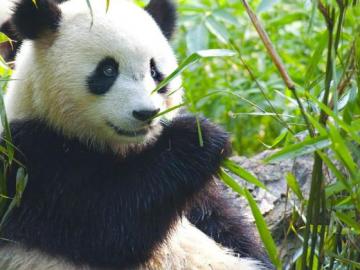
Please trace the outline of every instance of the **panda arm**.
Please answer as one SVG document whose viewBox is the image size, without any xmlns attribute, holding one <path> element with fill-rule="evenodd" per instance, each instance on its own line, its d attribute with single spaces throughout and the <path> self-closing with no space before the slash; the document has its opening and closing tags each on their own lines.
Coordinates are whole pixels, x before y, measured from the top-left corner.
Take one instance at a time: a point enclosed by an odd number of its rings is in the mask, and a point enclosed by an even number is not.
<svg viewBox="0 0 360 270">
<path fill-rule="evenodd" d="M 165 125 L 162 133 L 156 142 L 140 152 L 129 153 L 124 159 L 110 153 L 101 153 L 90 150 L 75 140 L 71 141 L 55 133 L 45 124 L 34 121 L 11 123 L 13 139 L 14 143 L 26 157 L 29 180 L 23 196 L 21 205 L 13 211 L 3 229 L 4 237 L 54 256 L 60 256 L 78 264 L 86 264 L 96 267 L 121 268 L 130 267 L 144 263 L 151 258 L 166 238 L 187 204 L 212 178 L 217 172 L 221 162 L 229 152 L 229 143 L 227 134 L 204 119 L 199 120 L 203 136 L 203 146 L 200 146 L 196 119 L 191 116 L 182 116 L 175 119 L 169 124 Z"/>
<path fill-rule="evenodd" d="M 241 215 L 241 209 L 236 207 L 236 201 L 232 198 L 230 198 L 229 193 L 222 184 L 216 183 L 211 183 L 205 190 L 204 188 L 188 210 L 186 215 L 190 222 L 194 224 L 199 229 L 223 246 L 231 249 L 237 254 L 242 257 L 247 257 L 259 260 L 269 269 L 274 269 L 274 268 L 260 243 L 258 238 L 251 223 L 247 221 L 245 217 Z"/>
</svg>

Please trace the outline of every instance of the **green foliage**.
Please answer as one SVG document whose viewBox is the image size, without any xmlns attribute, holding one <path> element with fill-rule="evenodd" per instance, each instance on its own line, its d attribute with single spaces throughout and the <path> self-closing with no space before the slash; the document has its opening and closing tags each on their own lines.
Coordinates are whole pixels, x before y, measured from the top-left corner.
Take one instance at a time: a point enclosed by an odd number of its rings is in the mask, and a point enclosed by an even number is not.
<svg viewBox="0 0 360 270">
<path fill-rule="evenodd" d="M 11 142 L 11 135 L 4 105 L 3 95 L 4 95 L 7 84 L 12 72 L 11 68 L 6 64 L 4 60 L 0 55 L 0 111 L 2 139 L 5 143 L 0 146 L 0 157 L 1 161 L 0 168 L 0 226 L 5 220 L 9 214 L 12 209 L 20 204 L 22 194 L 26 186 L 27 180 L 27 176 L 25 170 L 20 162 L 14 158 L 15 149 Z M 7 192 L 7 185 L 6 178 L 9 172 L 10 167 L 13 163 L 17 163 L 20 168 L 17 172 L 16 179 L 16 190 L 14 198 L 9 198 Z M 0 44 L 4 42 L 11 42 L 7 36 L 0 32 Z"/>
</svg>

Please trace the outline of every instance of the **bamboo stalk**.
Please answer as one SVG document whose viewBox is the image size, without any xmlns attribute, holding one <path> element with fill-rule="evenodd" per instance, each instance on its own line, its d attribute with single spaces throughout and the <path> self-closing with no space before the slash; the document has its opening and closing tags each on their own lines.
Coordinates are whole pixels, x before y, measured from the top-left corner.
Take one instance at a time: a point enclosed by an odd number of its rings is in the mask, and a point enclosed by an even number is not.
<svg viewBox="0 0 360 270">
<path fill-rule="evenodd" d="M 256 15 L 248 4 L 246 0 L 242 0 L 242 2 L 245 8 L 248 15 L 261 39 L 265 46 L 269 54 L 277 68 L 287 87 L 292 90 L 295 89 L 295 84 L 289 75 L 282 60 L 277 52 L 270 39 L 268 35 L 262 26 L 259 20 Z"/>
<path fill-rule="evenodd" d="M 271 40 L 262 25 L 260 21 L 249 5 L 246 0 L 241 0 L 251 21 L 256 30 L 266 49 L 268 53 L 278 70 L 286 86 L 291 90 L 300 109 L 301 113 L 306 125 L 310 135 L 313 137 L 315 135 L 314 130 L 305 112 L 304 106 L 303 106 L 299 97 L 296 90 L 295 84 L 289 75 L 285 66 L 281 58 L 273 45 Z"/>
</svg>

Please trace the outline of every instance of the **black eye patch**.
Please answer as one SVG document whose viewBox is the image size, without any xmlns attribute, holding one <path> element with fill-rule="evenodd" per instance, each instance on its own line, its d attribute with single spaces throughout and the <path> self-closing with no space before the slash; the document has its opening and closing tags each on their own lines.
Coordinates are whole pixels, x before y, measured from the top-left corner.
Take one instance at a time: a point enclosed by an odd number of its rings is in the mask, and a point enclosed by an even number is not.
<svg viewBox="0 0 360 270">
<path fill-rule="evenodd" d="M 158 67 L 157 67 L 154 59 L 151 59 L 150 62 L 150 69 L 151 75 L 154 80 L 157 84 L 164 80 L 164 75 L 159 71 Z M 164 87 L 160 89 L 159 88 L 158 93 L 163 94 L 167 92 L 168 91 L 167 87 Z"/>
<path fill-rule="evenodd" d="M 98 63 L 97 67 L 87 79 L 87 84 L 89 89 L 93 94 L 100 95 L 104 94 L 109 90 L 116 80 L 119 74 L 119 65 L 117 61 L 110 57 L 106 57 Z"/>
</svg>

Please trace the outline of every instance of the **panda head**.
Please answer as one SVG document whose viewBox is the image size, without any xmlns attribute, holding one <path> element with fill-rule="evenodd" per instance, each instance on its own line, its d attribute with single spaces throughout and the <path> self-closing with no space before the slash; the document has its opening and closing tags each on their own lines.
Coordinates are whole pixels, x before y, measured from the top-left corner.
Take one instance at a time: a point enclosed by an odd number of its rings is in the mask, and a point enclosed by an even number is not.
<svg viewBox="0 0 360 270">
<path fill-rule="evenodd" d="M 36 0 L 36 7 L 31 0 L 22 0 L 17 3 L 12 16 L 12 23 L 19 37 L 25 40 L 17 57 L 16 68 L 5 99 L 9 119 L 37 119 L 42 120 L 66 136 L 73 137 L 97 146 L 110 146 L 117 149 L 126 149 L 131 146 L 143 145 L 153 141 L 161 131 L 161 125 L 155 115 L 181 102 L 181 82 L 179 78 L 172 81 L 168 86 L 154 93 L 156 86 L 177 67 L 176 59 L 168 41 L 173 33 L 176 15 L 174 5 L 171 0 L 152 0 L 145 10 L 126 0 L 110 0 L 110 8 L 106 12 L 106 1 L 102 0 L 91 1 L 92 15 L 86 1 L 72 0 L 59 4 L 59 0 Z"/>
</svg>

